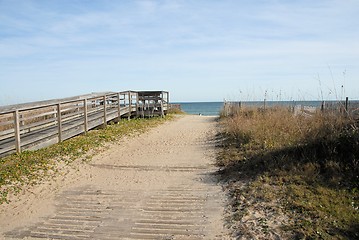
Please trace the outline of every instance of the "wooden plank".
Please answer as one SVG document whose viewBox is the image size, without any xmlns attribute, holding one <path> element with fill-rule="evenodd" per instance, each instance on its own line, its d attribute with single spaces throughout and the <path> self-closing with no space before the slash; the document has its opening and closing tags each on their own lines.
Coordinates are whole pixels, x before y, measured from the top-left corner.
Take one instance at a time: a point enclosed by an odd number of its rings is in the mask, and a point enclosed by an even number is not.
<svg viewBox="0 0 359 240">
<path fill-rule="evenodd" d="M 161 107 L 161 117 L 164 117 L 164 111 L 163 106 L 163 102 L 161 99 L 161 103 L 159 104 L 161 104 L 160 109 Z"/>
<path fill-rule="evenodd" d="M 88 119 L 87 104 L 87 99 L 84 99 L 84 131 L 87 132 L 88 132 Z"/>
<path fill-rule="evenodd" d="M 66 125 L 67 126 L 63 126 L 62 135 L 62 140 L 65 140 L 64 135 L 69 134 L 67 133 L 73 131 L 73 129 L 81 129 L 81 133 L 84 133 L 83 124 L 79 122 L 74 122 L 74 123 Z"/>
<path fill-rule="evenodd" d="M 24 149 L 29 150 L 37 150 L 43 148 L 48 147 L 57 143 L 58 141 L 58 137 L 56 136 L 52 136 L 48 137 L 45 141 L 45 139 L 42 141 L 38 142 L 34 145 L 29 145 L 24 148 Z"/>
<path fill-rule="evenodd" d="M 1 148 L 0 149 L 0 158 L 2 157 L 6 157 L 5 156 L 16 152 L 16 150 L 14 144 L 12 145 L 7 147 Z"/>
<path fill-rule="evenodd" d="M 146 114 L 153 115 L 161 114 L 162 117 L 167 106 L 166 101 L 164 98 L 167 92 L 152 91 L 147 93 L 154 95 L 161 93 L 161 96 L 155 96 L 156 101 L 163 100 L 157 103 L 146 102 L 141 102 L 139 92 L 130 91 L 116 93 L 92 95 L 91 101 L 89 98 L 74 98 L 70 101 L 59 102 L 57 103 L 50 102 L 46 105 L 35 105 L 27 104 L 28 108 L 18 109 L 16 114 L 15 109 L 7 113 L 9 116 L 2 114 L 0 109 L 0 118 L 4 119 L 9 124 L 0 123 L 3 125 L 11 125 L 12 129 L 6 129 L 0 132 L 0 156 L 4 151 L 11 152 L 16 148 L 16 137 L 20 140 L 17 149 L 38 148 L 34 145 L 45 146 L 49 142 L 53 143 L 55 139 L 58 143 L 71 136 L 84 132 L 94 127 L 107 124 L 107 122 L 115 119 L 119 121 L 121 117 L 131 118 L 132 114 L 139 115 L 139 109 L 142 105 L 142 110 L 145 114 L 143 107 L 147 106 Z M 161 107 L 161 111 L 154 111 L 156 107 Z M 14 118 L 13 122 L 7 119 L 11 118 L 11 113 Z M 53 118 L 41 120 L 41 118 L 47 118 L 48 115 Z M 21 117 L 19 112 L 23 113 L 25 117 Z M 24 121 L 24 126 L 20 126 L 22 121 Z M 57 116 L 52 117 L 56 112 Z M 103 101 L 103 106 L 99 105 Z M 90 100 L 92 104 L 88 105 Z M 148 99 L 153 97 L 147 96 Z M 167 94 L 167 102 L 169 98 Z"/>
<path fill-rule="evenodd" d="M 19 153 L 21 152 L 21 146 L 20 129 L 19 112 L 18 110 L 15 110 L 14 115 L 14 122 L 15 144 L 15 148 L 18 154 Z"/>
<path fill-rule="evenodd" d="M 107 113 L 106 105 L 107 107 L 106 96 L 107 95 L 103 96 L 103 112 L 104 110 L 103 117 L 104 121 L 103 123 L 103 127 L 106 127 L 107 123 L 107 115 L 106 111 Z"/>
<path fill-rule="evenodd" d="M 14 136 L 14 131 L 15 131 L 13 127 L 12 129 L 11 129 L 1 132 L 0 137 L 0 147 L 3 140 L 4 141 L 6 139 L 13 139 L 15 135 Z"/>
<path fill-rule="evenodd" d="M 53 106 L 55 106 L 60 103 L 61 104 L 74 102 L 83 100 L 85 98 L 89 99 L 101 97 L 104 95 L 115 94 L 115 92 L 104 92 L 100 93 L 95 93 L 87 94 L 76 96 L 66 98 L 56 99 L 41 101 L 26 103 L 4 106 L 0 107 L 0 114 L 6 113 L 10 113 L 17 109 L 21 111 L 26 110 L 30 110 L 38 108 Z"/>
<path fill-rule="evenodd" d="M 118 104 L 117 103 L 118 111 L 118 121 L 122 120 L 121 119 L 121 110 L 120 97 L 120 93 L 117 94 Z"/>
<path fill-rule="evenodd" d="M 90 109 L 92 110 L 88 110 L 88 114 L 91 114 L 99 112 L 103 110 L 104 109 L 100 106 L 93 108 Z"/>
<path fill-rule="evenodd" d="M 78 119 L 83 118 L 83 112 L 77 112 L 76 114 L 62 115 L 62 121 L 63 123 L 66 122 L 74 120 L 74 119 Z"/>
<path fill-rule="evenodd" d="M 77 129 L 72 129 L 72 131 L 67 131 L 64 135 L 63 140 L 69 139 L 75 136 L 79 135 L 83 133 L 83 129 L 81 128 L 75 128 Z"/>
<path fill-rule="evenodd" d="M 131 116 L 132 109 L 131 108 L 131 103 L 132 105 L 131 100 L 131 92 L 128 92 L 128 120 L 130 120 Z"/>
<path fill-rule="evenodd" d="M 53 137 L 58 139 L 57 133 L 51 129 L 49 129 L 49 130 L 41 132 L 36 134 L 32 134 L 30 138 L 29 136 L 28 139 L 24 140 L 23 143 L 23 147 L 26 148 L 30 145 L 34 145 L 34 144 L 43 140 L 50 137 Z"/>
<path fill-rule="evenodd" d="M 114 114 L 118 114 L 118 110 L 116 109 L 110 109 L 108 110 L 107 111 L 107 121 L 110 121 L 114 119 L 116 117 L 110 117 Z"/>
<path fill-rule="evenodd" d="M 61 104 L 57 104 L 57 117 L 58 123 L 57 121 L 58 125 L 58 142 L 61 142 L 62 140 L 62 121 L 61 117 L 62 119 L 61 112 Z"/>
</svg>

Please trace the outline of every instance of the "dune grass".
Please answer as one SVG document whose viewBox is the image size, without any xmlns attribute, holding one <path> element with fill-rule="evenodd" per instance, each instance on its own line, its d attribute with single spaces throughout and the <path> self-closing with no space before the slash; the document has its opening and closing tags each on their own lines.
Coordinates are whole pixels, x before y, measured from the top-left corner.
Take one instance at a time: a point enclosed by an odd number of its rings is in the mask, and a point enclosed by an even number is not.
<svg viewBox="0 0 359 240">
<path fill-rule="evenodd" d="M 85 161 L 90 160 L 93 155 L 97 152 L 105 149 L 105 144 L 111 142 L 118 142 L 124 136 L 141 133 L 164 122 L 172 118 L 172 115 L 168 115 L 164 118 L 156 117 L 157 118 L 142 119 L 122 120 L 117 123 L 112 123 L 103 129 L 91 130 L 86 134 L 80 135 L 49 147 L 35 151 L 25 151 L 19 154 L 13 154 L 0 159 L 0 204 L 7 202 L 9 193 L 15 193 L 21 190 L 22 187 L 29 184 L 36 184 L 49 174 L 56 175 L 57 170 L 56 165 L 60 162 L 66 164 L 70 163 L 77 159 L 81 159 Z"/>
<path fill-rule="evenodd" d="M 168 114 L 177 114 L 181 115 L 186 114 L 185 112 L 178 108 L 171 108 L 168 110 Z"/>
<path fill-rule="evenodd" d="M 223 132 L 221 133 L 222 145 L 216 162 L 221 168 L 220 172 L 222 180 L 226 182 L 231 199 L 231 210 L 229 220 L 237 235 L 253 237 L 253 233 L 244 224 L 254 211 L 260 215 L 257 220 L 259 231 L 269 238 L 279 234 L 287 238 L 304 239 L 350 239 L 359 238 L 359 137 L 358 124 L 351 119 L 340 115 L 318 113 L 311 116 L 305 116 L 295 115 L 285 108 L 272 108 L 265 111 L 253 108 L 239 110 L 237 114 L 222 119 Z"/>
</svg>

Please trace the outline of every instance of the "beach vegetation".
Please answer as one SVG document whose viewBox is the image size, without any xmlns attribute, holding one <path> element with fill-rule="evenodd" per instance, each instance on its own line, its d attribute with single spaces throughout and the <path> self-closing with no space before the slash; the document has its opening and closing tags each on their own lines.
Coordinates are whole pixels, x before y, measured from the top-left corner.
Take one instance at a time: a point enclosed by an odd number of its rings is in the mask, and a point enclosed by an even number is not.
<svg viewBox="0 0 359 240">
<path fill-rule="evenodd" d="M 174 108 L 170 108 L 167 112 L 169 114 L 176 114 L 181 115 L 186 114 L 181 108 L 173 107 Z"/>
<path fill-rule="evenodd" d="M 344 114 L 316 112 L 310 115 L 295 114 L 286 107 L 273 107 L 268 109 L 252 108 L 241 108 L 234 114 L 221 118 L 220 149 L 217 159 L 217 165 L 221 168 L 219 174 L 227 189 L 230 199 L 228 218 L 228 223 L 236 235 L 250 238 L 260 234 L 273 239 L 279 236 L 286 238 L 303 239 L 359 239 L 359 131 L 358 122 Z"/>
</svg>

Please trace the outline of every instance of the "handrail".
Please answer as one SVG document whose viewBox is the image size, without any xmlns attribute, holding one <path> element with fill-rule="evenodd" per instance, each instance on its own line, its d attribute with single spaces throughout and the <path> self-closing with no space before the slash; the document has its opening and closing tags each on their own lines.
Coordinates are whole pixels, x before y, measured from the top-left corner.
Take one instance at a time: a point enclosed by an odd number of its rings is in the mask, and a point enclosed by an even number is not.
<svg viewBox="0 0 359 240">
<path fill-rule="evenodd" d="M 79 98 L 68 100 L 59 99 L 57 100 L 50 100 L 48 101 L 53 101 L 55 102 L 47 103 L 42 103 L 34 102 L 33 104 L 38 104 L 33 106 L 27 107 L 16 107 L 17 105 L 15 105 L 11 107 L 13 108 L 3 111 L 1 111 L 1 108 L 3 108 L 7 106 L 1 107 L 0 108 L 0 115 L 14 112 L 16 110 L 22 111 L 31 110 L 35 109 L 40 108 L 55 106 L 58 104 L 64 104 L 82 101 L 85 99 L 87 99 L 87 100 L 100 98 L 105 96 L 109 96 L 118 94 L 119 93 L 109 92 L 107 93 L 94 96 L 88 95 L 82 95 L 77 97 Z M 33 103 L 26 103 L 28 104 L 32 104 Z M 22 105 L 23 104 L 18 104 L 18 105 Z M 43 101 L 41 102 L 45 102 L 47 101 Z M 90 97 L 85 97 L 88 96 Z"/>
<path fill-rule="evenodd" d="M 133 115 L 140 116 L 144 116 L 143 110 L 141 114 L 141 100 L 143 105 L 151 99 L 149 95 L 146 101 L 140 93 L 157 93 L 161 102 L 153 103 L 150 105 L 159 107 L 157 114 L 163 116 L 168 107 L 169 93 L 164 91 L 155 91 L 139 92 L 130 90 L 121 92 L 108 92 L 97 94 L 91 94 L 72 97 L 71 98 L 13 105 L 8 110 L 6 107 L 0 107 L 0 144 L 0 157 L 14 150 L 20 152 L 24 149 L 37 149 L 46 146 L 46 142 L 55 142 L 49 139 L 57 138 L 57 142 L 63 141 L 64 136 L 71 137 L 83 132 L 85 133 L 90 129 L 102 125 L 105 127 L 108 121 L 119 119 L 122 117 L 126 117 L 130 119 Z"/>
</svg>

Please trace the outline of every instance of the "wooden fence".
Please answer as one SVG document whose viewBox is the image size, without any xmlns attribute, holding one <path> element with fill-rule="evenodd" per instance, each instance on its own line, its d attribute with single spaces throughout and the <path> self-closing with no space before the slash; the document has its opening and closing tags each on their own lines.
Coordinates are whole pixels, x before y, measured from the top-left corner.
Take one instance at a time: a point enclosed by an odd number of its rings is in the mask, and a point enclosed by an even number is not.
<svg viewBox="0 0 359 240">
<path fill-rule="evenodd" d="M 75 97 L 67 99 L 55 100 L 4 107 L 0 107 L 0 157 L 15 152 L 20 152 L 23 150 L 33 150 L 42 148 L 62 141 L 90 130 L 96 127 L 105 126 L 110 121 L 118 121 L 122 118 L 131 118 L 131 116 L 144 116 L 143 111 L 145 104 L 148 108 L 151 104 L 152 117 L 156 110 L 158 114 L 163 116 L 166 112 L 168 107 L 169 97 L 168 92 L 155 92 L 160 94 L 158 102 L 143 103 L 138 99 L 141 92 L 129 91 L 125 92 L 109 92 L 101 94 L 92 94 Z"/>
<path fill-rule="evenodd" d="M 349 101 L 347 98 L 346 101 L 339 101 L 317 102 L 313 105 L 308 104 L 305 102 L 265 102 L 225 102 L 221 114 L 224 116 L 234 115 L 239 113 L 243 107 L 252 107 L 264 110 L 267 108 L 276 107 L 288 107 L 288 109 L 296 115 L 310 116 L 319 112 L 324 113 L 329 113 L 335 115 L 344 115 L 357 120 L 359 119 L 359 101 Z"/>
</svg>

